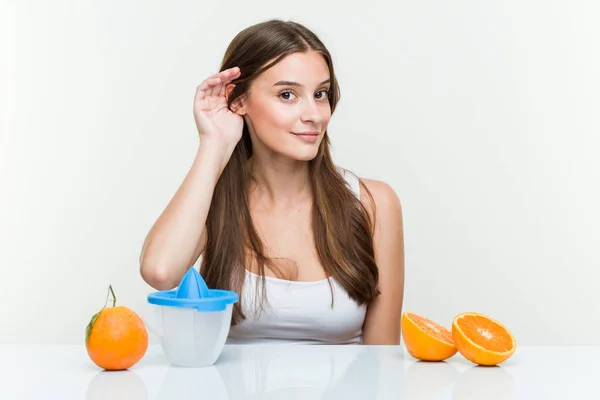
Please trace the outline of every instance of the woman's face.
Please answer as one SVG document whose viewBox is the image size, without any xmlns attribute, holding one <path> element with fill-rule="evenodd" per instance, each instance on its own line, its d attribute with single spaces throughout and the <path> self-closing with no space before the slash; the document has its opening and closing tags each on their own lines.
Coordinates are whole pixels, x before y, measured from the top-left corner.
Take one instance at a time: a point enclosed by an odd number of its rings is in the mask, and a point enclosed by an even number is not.
<svg viewBox="0 0 600 400">
<path fill-rule="evenodd" d="M 255 79 L 250 86 L 249 95 L 244 103 L 244 116 L 252 138 L 254 152 L 281 155 L 296 160 L 306 161 L 315 157 L 331 116 L 331 109 L 328 96 L 331 85 L 329 70 L 325 59 L 317 52 L 311 51 L 306 53 L 294 53 L 289 55 Z"/>
</svg>

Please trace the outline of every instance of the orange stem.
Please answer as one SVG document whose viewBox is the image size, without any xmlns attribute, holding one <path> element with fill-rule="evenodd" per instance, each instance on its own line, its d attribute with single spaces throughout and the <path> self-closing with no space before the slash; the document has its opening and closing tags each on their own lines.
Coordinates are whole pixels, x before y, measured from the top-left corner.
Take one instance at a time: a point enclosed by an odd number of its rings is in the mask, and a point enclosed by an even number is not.
<svg viewBox="0 0 600 400">
<path fill-rule="evenodd" d="M 113 305 L 111 306 L 115 307 L 116 303 L 116 297 L 114 292 L 112 288 L 112 285 L 109 285 L 109 288 L 107 294 L 107 298 L 105 302 L 105 306 L 104 306 L 105 308 L 108 302 L 109 295 L 113 294 L 112 295 L 112 299 Z"/>
</svg>

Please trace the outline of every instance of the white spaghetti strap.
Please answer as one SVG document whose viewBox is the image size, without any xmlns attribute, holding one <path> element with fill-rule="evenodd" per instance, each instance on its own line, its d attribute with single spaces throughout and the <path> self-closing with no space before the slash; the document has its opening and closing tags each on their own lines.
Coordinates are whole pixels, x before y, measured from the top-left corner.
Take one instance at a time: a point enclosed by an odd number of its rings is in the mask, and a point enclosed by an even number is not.
<svg viewBox="0 0 600 400">
<path fill-rule="evenodd" d="M 360 199 L 360 184 L 358 176 L 350 171 L 340 167 L 337 167 L 339 172 L 340 172 L 345 179 L 349 187 L 353 192 L 358 199 Z"/>
</svg>

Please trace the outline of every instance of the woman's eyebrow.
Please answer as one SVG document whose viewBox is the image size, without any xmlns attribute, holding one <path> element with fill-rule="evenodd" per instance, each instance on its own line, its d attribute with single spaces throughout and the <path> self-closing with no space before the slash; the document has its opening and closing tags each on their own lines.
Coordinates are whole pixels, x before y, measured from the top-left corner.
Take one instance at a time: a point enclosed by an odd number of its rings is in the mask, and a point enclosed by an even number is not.
<svg viewBox="0 0 600 400">
<path fill-rule="evenodd" d="M 290 86 L 303 87 L 303 85 L 297 82 L 289 81 L 281 80 L 283 81 L 278 81 L 278 82 L 273 85 L 275 86 Z M 320 83 L 319 85 L 323 85 L 330 82 L 330 79 L 327 79 Z"/>
</svg>

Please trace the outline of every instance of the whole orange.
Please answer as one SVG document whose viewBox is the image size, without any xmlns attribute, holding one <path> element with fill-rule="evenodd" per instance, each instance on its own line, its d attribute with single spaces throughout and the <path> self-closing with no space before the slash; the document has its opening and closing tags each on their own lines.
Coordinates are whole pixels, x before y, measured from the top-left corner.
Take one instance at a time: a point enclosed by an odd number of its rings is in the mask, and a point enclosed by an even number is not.
<svg viewBox="0 0 600 400">
<path fill-rule="evenodd" d="M 148 333 L 144 323 L 137 313 L 124 306 L 116 306 L 116 299 L 112 286 L 108 286 L 113 298 L 112 307 L 105 306 L 93 316 L 86 329 L 86 349 L 91 360 L 102 369 L 109 370 L 122 370 L 127 369 L 136 364 L 144 355 L 148 347 Z"/>
</svg>

